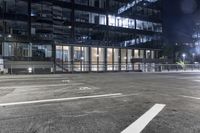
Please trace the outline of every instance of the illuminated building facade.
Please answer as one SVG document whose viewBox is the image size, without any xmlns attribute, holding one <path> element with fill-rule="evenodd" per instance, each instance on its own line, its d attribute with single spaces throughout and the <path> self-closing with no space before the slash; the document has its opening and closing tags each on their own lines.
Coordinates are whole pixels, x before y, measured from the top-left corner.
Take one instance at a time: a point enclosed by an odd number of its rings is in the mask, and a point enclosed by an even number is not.
<svg viewBox="0 0 200 133">
<path fill-rule="evenodd" d="M 133 71 L 142 69 L 142 64 L 151 63 L 158 63 L 159 53 L 162 43 L 162 0 L 0 0 L 0 56 L 4 58 L 5 69 L 16 71 L 25 71 L 33 67 L 35 71 L 42 72 L 46 71 L 57 72 L 68 72 L 111 71 Z M 44 71 L 41 70 L 42 67 Z"/>
</svg>

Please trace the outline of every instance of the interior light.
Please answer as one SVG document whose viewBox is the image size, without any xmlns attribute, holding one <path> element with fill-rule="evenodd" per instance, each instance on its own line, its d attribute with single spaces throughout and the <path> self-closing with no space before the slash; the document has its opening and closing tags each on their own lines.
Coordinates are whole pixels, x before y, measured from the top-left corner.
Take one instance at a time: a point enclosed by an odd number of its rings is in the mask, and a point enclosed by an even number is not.
<svg viewBox="0 0 200 133">
<path fill-rule="evenodd" d="M 9 33 L 8 38 L 11 38 L 13 36 L 10 34 Z"/>
<path fill-rule="evenodd" d="M 32 73 L 32 68 L 30 66 L 28 69 L 28 73 Z"/>
</svg>

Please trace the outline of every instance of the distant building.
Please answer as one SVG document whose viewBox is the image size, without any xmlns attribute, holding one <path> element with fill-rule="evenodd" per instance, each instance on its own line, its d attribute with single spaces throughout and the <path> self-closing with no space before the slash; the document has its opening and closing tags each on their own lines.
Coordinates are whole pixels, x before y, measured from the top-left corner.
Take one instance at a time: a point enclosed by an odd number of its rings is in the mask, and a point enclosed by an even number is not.
<svg viewBox="0 0 200 133">
<path fill-rule="evenodd" d="M 162 0 L 78 0 L 0 0 L 0 55 L 2 55 L 5 62 L 5 68 L 11 71 L 25 71 L 31 68 L 40 73 L 45 71 L 64 72 L 76 72 L 99 71 L 125 71 L 140 70 L 143 63 L 158 63 L 158 53 L 162 45 Z"/>
<path fill-rule="evenodd" d="M 200 55 L 200 19 L 199 21 L 197 20 L 196 19 L 196 24 L 195 25 L 193 37 L 194 41 L 194 46 L 193 46 L 195 49 L 195 53 L 198 55 Z"/>
</svg>

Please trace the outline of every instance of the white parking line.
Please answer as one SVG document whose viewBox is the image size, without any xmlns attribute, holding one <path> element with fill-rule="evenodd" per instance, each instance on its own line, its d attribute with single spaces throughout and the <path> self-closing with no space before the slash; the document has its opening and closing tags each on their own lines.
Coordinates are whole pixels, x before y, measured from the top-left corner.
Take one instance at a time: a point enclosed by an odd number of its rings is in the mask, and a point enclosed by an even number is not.
<svg viewBox="0 0 200 133">
<path fill-rule="evenodd" d="M 1 102 L 0 107 L 7 106 L 22 105 L 32 104 L 43 103 L 59 102 L 69 101 L 74 100 L 86 99 L 97 98 L 106 97 L 110 97 L 119 96 L 123 94 L 121 93 L 116 93 L 114 94 L 97 95 L 88 96 L 76 97 L 67 98 L 53 99 L 40 100 L 30 101 L 20 102 L 6 103 L 2 103 Z"/>
<path fill-rule="evenodd" d="M 123 131 L 120 133 L 140 133 L 148 124 L 159 112 L 163 110 L 163 108 L 167 105 L 161 104 L 156 104 L 144 114 L 132 124 Z"/>
<path fill-rule="evenodd" d="M 200 98 L 198 97 L 187 96 L 183 95 L 178 95 L 185 98 L 188 98 L 193 99 L 200 100 Z"/>
<path fill-rule="evenodd" d="M 91 90 L 93 88 L 89 87 L 80 87 L 79 90 Z"/>
<path fill-rule="evenodd" d="M 200 82 L 200 80 L 194 80 L 192 81 L 199 82 Z"/>
<path fill-rule="evenodd" d="M 50 80 L 63 80 L 61 79 L 66 80 L 65 78 L 42 78 L 38 77 L 36 80 L 34 77 L 30 79 L 28 78 L 10 78 L 6 79 L 0 78 L 0 82 L 14 81 L 38 81 L 45 80 L 43 81 Z"/>
<path fill-rule="evenodd" d="M 50 84 L 36 85 L 28 85 L 14 86 L 4 87 L 0 87 L 0 89 L 11 88 L 17 88 L 15 89 L 20 88 L 34 88 L 47 87 L 53 87 L 64 86 L 77 85 L 82 85 L 85 83 L 71 83 L 69 84 L 63 83 L 61 84 Z"/>
</svg>

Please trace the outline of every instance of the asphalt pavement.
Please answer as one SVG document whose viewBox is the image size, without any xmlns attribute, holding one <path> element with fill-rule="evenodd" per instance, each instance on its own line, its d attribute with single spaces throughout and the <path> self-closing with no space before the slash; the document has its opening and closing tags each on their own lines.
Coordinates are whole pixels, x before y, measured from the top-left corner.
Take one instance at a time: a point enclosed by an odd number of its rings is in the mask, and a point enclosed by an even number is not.
<svg viewBox="0 0 200 133">
<path fill-rule="evenodd" d="M 141 127 L 137 126 L 144 133 L 200 133 L 200 73 L 189 72 L 187 73 L 182 72 L 178 73 L 125 73 L 101 73 L 79 74 L 38 75 L 0 75 L 0 133 L 120 133 L 132 125 L 136 124 L 137 120 L 142 121 Z M 165 106 L 156 113 L 156 108 L 153 107 L 159 104 Z M 133 127 L 131 133 L 137 133 L 137 129 Z M 149 119 L 149 122 L 145 124 L 145 120 Z M 151 110 L 151 114 L 147 111 Z"/>
</svg>

